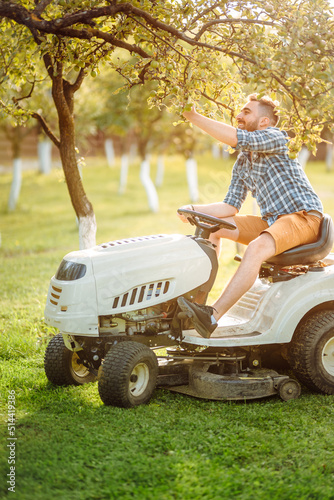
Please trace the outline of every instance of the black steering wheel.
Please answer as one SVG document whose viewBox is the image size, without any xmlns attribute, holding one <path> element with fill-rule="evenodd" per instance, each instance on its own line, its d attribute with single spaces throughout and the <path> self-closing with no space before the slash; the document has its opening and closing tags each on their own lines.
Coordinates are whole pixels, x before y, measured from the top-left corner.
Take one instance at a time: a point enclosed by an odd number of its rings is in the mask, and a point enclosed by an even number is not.
<svg viewBox="0 0 334 500">
<path fill-rule="evenodd" d="M 180 208 L 176 211 L 181 215 L 185 215 L 191 224 L 197 226 L 196 235 L 204 238 L 208 238 L 210 234 L 214 233 L 220 229 L 226 229 L 233 230 L 238 229 L 236 225 L 219 218 L 202 213 L 197 211 Z"/>
</svg>

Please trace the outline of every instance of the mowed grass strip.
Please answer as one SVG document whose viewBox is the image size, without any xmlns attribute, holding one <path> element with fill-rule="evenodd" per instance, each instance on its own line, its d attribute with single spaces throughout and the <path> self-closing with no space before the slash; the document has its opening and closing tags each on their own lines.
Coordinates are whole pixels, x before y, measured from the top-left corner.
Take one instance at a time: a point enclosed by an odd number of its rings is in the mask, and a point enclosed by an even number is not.
<svg viewBox="0 0 334 500">
<path fill-rule="evenodd" d="M 43 312 L 49 280 L 64 255 L 78 247 L 77 226 L 61 170 L 56 170 L 46 178 L 35 172 L 24 172 L 21 197 L 16 212 L 8 214 L 5 207 L 10 185 L 10 175 L 0 176 L 0 230 L 2 238 L 0 253 L 0 359 L 1 421 L 0 496 L 9 496 L 7 480 L 9 471 L 7 441 L 8 393 L 14 390 L 16 397 L 16 498 L 42 500 L 46 498 L 75 499 L 240 499 L 333 499 L 334 464 L 333 397 L 309 393 L 304 387 L 300 399 L 286 403 L 277 398 L 247 402 L 218 402 L 196 399 L 158 389 L 148 405 L 128 410 L 104 406 L 99 398 L 96 383 L 81 387 L 54 387 L 47 382 L 42 365 L 46 341 L 56 332 L 43 324 Z M 123 196 L 118 195 L 119 165 L 109 170 L 101 159 L 88 160 L 82 175 L 88 195 L 94 206 L 98 224 L 97 242 L 155 233 L 191 233 L 193 228 L 180 222 L 175 213 L 177 208 L 189 201 L 184 162 L 180 157 L 166 158 L 165 184 L 159 189 L 160 211 L 157 215 L 149 212 L 144 190 L 140 184 L 138 162 L 131 165 L 127 190 Z M 222 199 L 228 186 L 232 163 L 213 159 L 208 155 L 199 159 L 200 202 L 207 203 Z M 322 199 L 326 212 L 334 217 L 334 173 L 327 173 L 323 163 L 311 163 L 306 167 L 309 178 Z M 233 260 L 235 245 L 227 241 L 221 254 L 219 274 L 210 298 L 217 296 L 237 265 Z M 243 212 L 252 212 L 252 201 L 248 199 Z M 152 178 L 156 170 L 152 160 Z"/>
</svg>

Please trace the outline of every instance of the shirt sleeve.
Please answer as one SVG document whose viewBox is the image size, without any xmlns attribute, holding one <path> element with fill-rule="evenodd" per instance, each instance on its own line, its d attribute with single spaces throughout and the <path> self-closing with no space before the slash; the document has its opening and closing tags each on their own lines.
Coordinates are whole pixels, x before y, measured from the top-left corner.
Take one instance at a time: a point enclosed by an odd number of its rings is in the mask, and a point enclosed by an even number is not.
<svg viewBox="0 0 334 500">
<path fill-rule="evenodd" d="M 237 136 L 238 142 L 235 148 L 237 150 L 253 151 L 263 153 L 279 154 L 286 153 L 288 151 L 287 147 L 288 137 L 286 133 L 274 127 L 270 127 L 263 130 L 256 130 L 251 132 L 237 128 Z"/>
<path fill-rule="evenodd" d="M 232 176 L 230 185 L 226 196 L 223 201 L 228 204 L 240 210 L 242 204 L 246 198 L 248 190 L 242 179 L 240 177 L 235 167 L 232 172 Z"/>
</svg>

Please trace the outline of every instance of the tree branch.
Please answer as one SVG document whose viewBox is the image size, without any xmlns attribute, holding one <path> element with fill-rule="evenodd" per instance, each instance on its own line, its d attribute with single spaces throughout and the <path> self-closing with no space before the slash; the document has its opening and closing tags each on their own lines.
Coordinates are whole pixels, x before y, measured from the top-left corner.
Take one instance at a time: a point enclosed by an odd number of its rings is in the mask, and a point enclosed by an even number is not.
<svg viewBox="0 0 334 500">
<path fill-rule="evenodd" d="M 222 107 L 228 110 L 232 113 L 234 113 L 235 110 L 229 106 L 221 102 L 217 101 L 209 96 L 204 92 L 201 92 L 201 95 L 208 100 L 214 103 L 219 107 Z"/>
<path fill-rule="evenodd" d="M 183 58 L 188 61 L 192 58 L 190 58 L 184 54 L 183 54 L 177 49 L 176 49 L 175 45 L 173 45 L 155 33 L 148 27 L 146 26 L 137 19 L 131 16 L 128 16 L 132 19 L 138 24 L 148 31 L 151 34 L 158 39 L 171 48 Z"/>
<path fill-rule="evenodd" d="M 29 94 L 18 98 L 14 97 L 12 99 L 14 103 L 17 107 L 19 107 L 18 104 L 19 101 L 30 98 L 34 89 L 36 81 L 34 81 L 30 90 Z"/>
<path fill-rule="evenodd" d="M 199 32 L 198 32 L 194 38 L 194 40 L 199 40 L 204 32 L 208 30 L 211 26 L 215 25 L 224 24 L 257 24 L 278 27 L 276 26 L 278 25 L 273 22 L 267 21 L 260 21 L 256 19 L 231 19 L 225 18 L 227 19 L 218 19 L 212 20 L 203 25 L 203 26 Z"/>
<path fill-rule="evenodd" d="M 37 120 L 40 124 L 42 128 L 45 133 L 58 149 L 60 148 L 60 141 L 54 134 L 48 125 L 45 120 L 39 113 L 35 112 L 30 112 L 30 115 Z"/>
<path fill-rule="evenodd" d="M 33 12 L 34 12 L 36 16 L 40 17 L 41 15 L 49 4 L 53 1 L 51 0 L 42 0 L 39 2 L 37 2 L 37 4 Z"/>
<path fill-rule="evenodd" d="M 134 44 L 133 45 L 118 39 L 116 37 L 109 33 L 104 32 L 94 28 L 85 29 L 65 28 L 63 29 L 58 29 L 55 31 L 50 31 L 50 33 L 58 34 L 63 36 L 67 36 L 73 38 L 89 40 L 94 37 L 103 40 L 113 46 L 121 48 L 126 50 L 131 53 L 135 53 L 144 58 L 149 58 L 152 56 L 140 47 Z"/>
<path fill-rule="evenodd" d="M 85 68 L 81 68 L 76 79 L 74 83 L 69 85 L 69 87 L 74 94 L 80 87 L 84 79 L 85 75 Z"/>
<path fill-rule="evenodd" d="M 245 55 L 224 49 L 218 45 L 214 45 L 201 42 L 188 36 L 183 32 L 155 18 L 150 14 L 128 2 L 87 10 L 82 10 L 55 20 L 47 21 L 40 19 L 33 15 L 26 9 L 19 5 L 0 1 L 0 16 L 4 16 L 14 20 L 20 24 L 23 24 L 31 30 L 37 30 L 42 33 L 56 34 L 69 37 L 89 40 L 94 37 L 104 40 L 114 46 L 122 48 L 131 53 L 135 53 L 144 58 L 149 58 L 152 56 L 138 46 L 119 40 L 112 35 L 91 27 L 80 29 L 69 27 L 78 24 L 88 24 L 94 19 L 101 17 L 112 17 L 119 13 L 123 13 L 128 16 L 133 15 L 146 21 L 149 25 L 191 45 L 211 49 L 231 56 L 240 58 L 256 65 L 256 61 Z M 261 20 L 257 22 L 261 25 Z"/>
</svg>

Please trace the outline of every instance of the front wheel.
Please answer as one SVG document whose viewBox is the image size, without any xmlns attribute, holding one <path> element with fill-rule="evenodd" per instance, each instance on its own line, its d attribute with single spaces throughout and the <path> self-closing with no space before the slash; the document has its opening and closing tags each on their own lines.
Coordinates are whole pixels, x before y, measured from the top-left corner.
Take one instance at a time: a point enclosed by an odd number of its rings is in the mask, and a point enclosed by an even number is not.
<svg viewBox="0 0 334 500">
<path fill-rule="evenodd" d="M 296 376 L 305 386 L 314 391 L 326 394 L 334 394 L 334 312 L 330 310 L 318 312 L 313 314 L 303 323 L 298 327 L 291 343 L 289 354 L 289 362 Z"/>
<path fill-rule="evenodd" d="M 100 397 L 104 404 L 127 408 L 147 403 L 150 399 L 155 389 L 158 373 L 158 364 L 157 359 L 153 351 L 145 345 L 131 341 L 126 341 L 115 345 L 109 350 L 99 371 L 99 377 L 98 386 Z"/>
<path fill-rule="evenodd" d="M 52 383 L 59 386 L 80 385 L 95 381 L 97 377 L 88 370 L 88 368 L 83 365 L 77 353 L 70 350 L 65 346 L 62 335 L 57 333 L 50 341 L 46 349 L 44 360 L 44 367 L 47 378 Z"/>
</svg>

